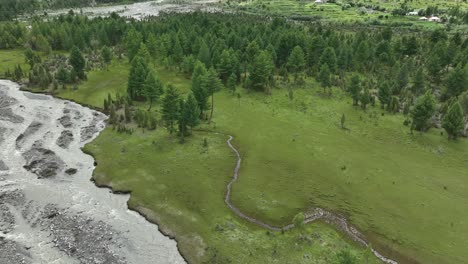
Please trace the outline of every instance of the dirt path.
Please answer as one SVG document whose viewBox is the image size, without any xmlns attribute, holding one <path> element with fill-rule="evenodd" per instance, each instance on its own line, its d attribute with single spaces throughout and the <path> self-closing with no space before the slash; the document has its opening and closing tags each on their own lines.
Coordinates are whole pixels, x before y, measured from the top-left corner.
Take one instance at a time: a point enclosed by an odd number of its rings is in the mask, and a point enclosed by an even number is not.
<svg viewBox="0 0 468 264">
<path fill-rule="evenodd" d="M 348 223 L 345 217 L 333 213 L 320 208 L 316 208 L 313 212 L 305 214 L 305 223 L 309 223 L 320 219 L 334 226 L 341 231 L 347 234 L 351 239 L 365 247 L 367 247 L 368 243 L 359 231 Z M 294 224 L 289 224 L 285 226 L 281 227 L 272 226 L 245 214 L 232 204 L 231 199 L 231 190 L 232 186 L 237 180 L 239 176 L 239 172 L 242 159 L 239 152 L 232 144 L 233 137 L 229 135 L 227 142 L 228 145 L 237 156 L 237 160 L 232 180 L 228 183 L 225 198 L 225 202 L 230 209 L 238 216 L 250 222 L 258 225 L 264 228 L 274 231 L 291 230 L 294 226 Z M 385 257 L 374 249 L 372 249 L 373 254 L 383 262 L 390 264 L 399 264 L 395 261 Z"/>
</svg>

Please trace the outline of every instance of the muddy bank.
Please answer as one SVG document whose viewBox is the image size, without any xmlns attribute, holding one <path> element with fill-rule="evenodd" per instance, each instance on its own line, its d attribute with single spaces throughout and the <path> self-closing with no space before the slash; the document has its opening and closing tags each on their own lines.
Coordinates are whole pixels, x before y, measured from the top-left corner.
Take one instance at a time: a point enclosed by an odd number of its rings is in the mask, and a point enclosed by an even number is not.
<svg viewBox="0 0 468 264">
<path fill-rule="evenodd" d="M 0 253 L 0 263 L 10 264 L 23 263 L 82 263 L 86 264 L 103 263 L 113 264 L 136 263 L 186 263 L 178 252 L 176 242 L 158 231 L 158 227 L 146 221 L 143 217 L 127 208 L 128 195 L 115 195 L 105 189 L 97 188 L 90 180 L 94 166 L 92 157 L 83 153 L 81 149 L 84 145 L 95 138 L 104 127 L 106 116 L 100 113 L 73 103 L 44 95 L 36 95 L 19 91 L 19 87 L 15 83 L 0 80 Z"/>
</svg>

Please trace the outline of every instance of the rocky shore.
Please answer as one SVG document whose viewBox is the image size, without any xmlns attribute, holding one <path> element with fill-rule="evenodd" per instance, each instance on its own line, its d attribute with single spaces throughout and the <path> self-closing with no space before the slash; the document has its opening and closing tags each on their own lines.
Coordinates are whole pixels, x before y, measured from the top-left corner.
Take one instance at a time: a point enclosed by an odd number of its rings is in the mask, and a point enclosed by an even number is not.
<svg viewBox="0 0 468 264">
<path fill-rule="evenodd" d="M 81 147 L 93 139 L 104 129 L 106 116 L 100 113 L 70 102 L 43 95 L 35 95 L 20 91 L 18 85 L 12 82 L 0 80 L 0 264 L 56 263 L 71 264 L 77 263 L 90 264 L 100 263 L 104 264 L 185 263 L 178 251 L 176 242 L 160 233 L 157 226 L 148 222 L 141 216 L 127 208 L 128 195 L 114 195 L 108 189 L 97 188 L 90 180 L 94 166 L 92 157 L 81 152 Z"/>
</svg>

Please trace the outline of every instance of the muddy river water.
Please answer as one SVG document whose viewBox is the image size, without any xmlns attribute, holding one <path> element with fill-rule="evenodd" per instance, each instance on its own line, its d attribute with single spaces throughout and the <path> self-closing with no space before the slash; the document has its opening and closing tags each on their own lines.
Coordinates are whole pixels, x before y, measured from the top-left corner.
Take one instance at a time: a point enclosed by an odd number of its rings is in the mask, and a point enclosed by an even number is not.
<svg viewBox="0 0 468 264">
<path fill-rule="evenodd" d="M 96 137 L 104 129 L 106 116 L 101 113 L 72 102 L 57 99 L 47 95 L 41 95 L 20 91 L 18 85 L 10 81 L 0 80 L 0 264 L 33 263 L 49 264 L 98 263 L 114 264 L 127 263 L 143 264 L 148 263 L 185 263 L 178 251 L 176 242 L 160 233 L 157 226 L 146 221 L 143 217 L 127 208 L 128 195 L 117 195 L 104 188 L 97 188 L 90 180 L 94 167 L 94 161 L 92 157 L 82 152 L 81 148 Z"/>
</svg>

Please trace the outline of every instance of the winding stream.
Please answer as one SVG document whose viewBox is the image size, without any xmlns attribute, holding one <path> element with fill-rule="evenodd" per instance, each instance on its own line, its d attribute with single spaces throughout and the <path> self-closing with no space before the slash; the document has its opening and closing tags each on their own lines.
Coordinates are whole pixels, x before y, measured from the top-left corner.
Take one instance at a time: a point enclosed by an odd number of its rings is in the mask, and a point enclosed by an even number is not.
<svg viewBox="0 0 468 264">
<path fill-rule="evenodd" d="M 359 231 L 348 223 L 345 217 L 333 213 L 320 208 L 316 208 L 313 212 L 305 214 L 305 218 L 304 223 L 309 223 L 320 219 L 334 226 L 349 236 L 354 241 L 367 248 L 368 243 Z M 236 155 L 237 159 L 232 180 L 228 183 L 225 198 L 225 202 L 230 209 L 238 216 L 250 222 L 258 225 L 264 228 L 274 231 L 291 230 L 294 226 L 294 224 L 290 224 L 282 227 L 271 226 L 259 220 L 247 215 L 241 211 L 231 203 L 231 191 L 232 185 L 238 180 L 241 161 L 241 157 L 239 152 L 232 144 L 233 137 L 229 135 L 229 139 L 227 140 L 227 144 Z M 385 257 L 376 250 L 372 249 L 373 254 L 384 263 L 393 264 L 399 264 L 395 261 Z"/>
<path fill-rule="evenodd" d="M 114 195 L 108 189 L 98 188 L 90 181 L 94 167 L 94 161 L 92 157 L 83 153 L 80 148 L 92 140 L 104 129 L 106 116 L 78 104 L 44 95 L 34 94 L 20 91 L 18 85 L 9 81 L 0 80 L 0 264 L 38 263 L 71 264 L 77 263 L 134 264 L 157 263 L 186 263 L 178 252 L 176 242 L 159 232 L 157 226 L 146 221 L 143 217 L 127 208 L 128 195 Z"/>
</svg>

